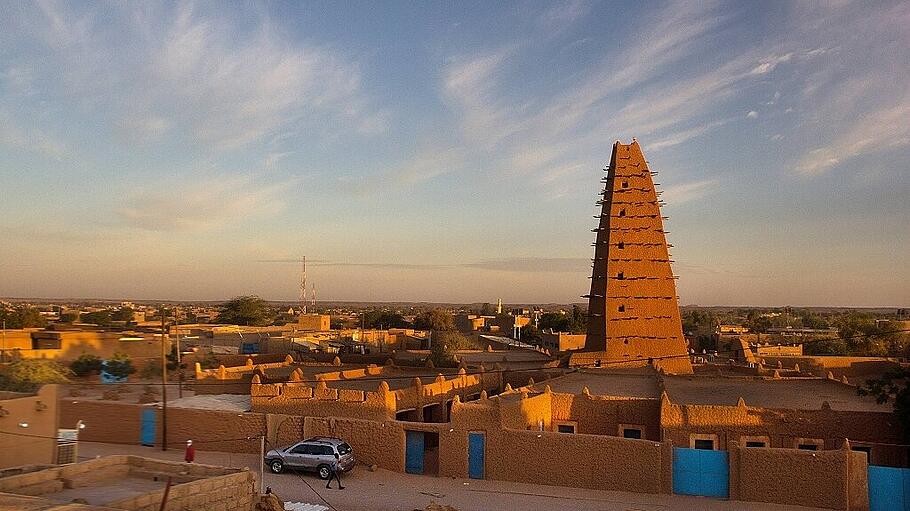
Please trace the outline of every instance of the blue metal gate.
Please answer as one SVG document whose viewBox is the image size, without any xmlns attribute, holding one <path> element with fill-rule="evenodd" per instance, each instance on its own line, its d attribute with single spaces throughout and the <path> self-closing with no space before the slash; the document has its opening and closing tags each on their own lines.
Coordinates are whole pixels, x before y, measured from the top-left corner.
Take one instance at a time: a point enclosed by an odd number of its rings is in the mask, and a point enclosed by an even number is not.
<svg viewBox="0 0 910 511">
<path fill-rule="evenodd" d="M 156 421 L 157 411 L 151 408 L 147 408 L 142 410 L 141 425 L 141 436 L 140 441 L 142 445 L 149 446 L 154 446 L 156 438 Z"/>
<path fill-rule="evenodd" d="M 868 482 L 870 511 L 910 511 L 910 469 L 877 466 L 869 465 L 868 470 Z"/>
<path fill-rule="evenodd" d="M 722 451 L 673 447 L 673 491 L 677 494 L 694 495 L 723 498 L 727 498 L 729 494 L 729 469 L 727 451 Z"/>
<path fill-rule="evenodd" d="M 424 474 L 424 433 L 420 431 L 410 431 L 406 430 L 406 472 L 413 474 Z"/>
<path fill-rule="evenodd" d="M 468 473 L 470 478 L 475 479 L 484 479 L 485 435 L 483 432 L 473 432 L 468 434 L 468 452 L 469 456 L 468 463 Z"/>
</svg>

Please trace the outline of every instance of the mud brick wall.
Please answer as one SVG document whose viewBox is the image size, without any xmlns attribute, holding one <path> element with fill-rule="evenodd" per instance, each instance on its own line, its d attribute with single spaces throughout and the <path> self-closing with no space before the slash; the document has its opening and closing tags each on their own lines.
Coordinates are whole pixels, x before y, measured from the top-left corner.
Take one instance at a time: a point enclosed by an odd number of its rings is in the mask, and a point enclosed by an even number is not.
<svg viewBox="0 0 910 511">
<path fill-rule="evenodd" d="M 140 444 L 142 410 L 148 407 L 142 405 L 104 401 L 82 400 L 70 398 L 62 398 L 60 402 L 60 428 L 74 429 L 78 421 L 82 420 L 87 427 L 80 431 L 80 441 L 132 444 Z"/>
</svg>

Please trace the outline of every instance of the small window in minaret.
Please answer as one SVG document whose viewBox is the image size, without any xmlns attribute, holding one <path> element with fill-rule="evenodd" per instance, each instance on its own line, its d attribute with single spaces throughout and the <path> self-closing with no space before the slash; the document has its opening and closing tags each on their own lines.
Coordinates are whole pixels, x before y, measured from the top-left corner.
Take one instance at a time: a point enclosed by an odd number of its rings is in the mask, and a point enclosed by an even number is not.
<svg viewBox="0 0 910 511">
<path fill-rule="evenodd" d="M 620 280 L 624 280 L 624 274 L 623 272 L 619 272 L 617 275 L 617 279 Z"/>
<path fill-rule="evenodd" d="M 625 312 L 625 306 L 623 305 L 619 305 L 618 307 L 618 311 L 621 312 Z"/>
<path fill-rule="evenodd" d="M 629 184 L 628 181 L 623 181 L 622 184 L 622 188 L 628 188 Z"/>
<path fill-rule="evenodd" d="M 617 245 L 618 248 L 620 249 L 624 249 L 624 242 L 619 242 Z"/>
<path fill-rule="evenodd" d="M 625 209 L 623 209 L 619 211 L 619 217 L 625 217 L 626 213 Z"/>
</svg>

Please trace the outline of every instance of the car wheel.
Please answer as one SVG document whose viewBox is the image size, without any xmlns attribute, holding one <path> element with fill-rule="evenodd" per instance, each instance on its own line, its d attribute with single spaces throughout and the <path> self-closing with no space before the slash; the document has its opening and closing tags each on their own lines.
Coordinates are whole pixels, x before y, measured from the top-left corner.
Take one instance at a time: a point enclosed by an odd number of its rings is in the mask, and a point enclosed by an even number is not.
<svg viewBox="0 0 910 511">
<path fill-rule="evenodd" d="M 282 472 L 283 470 L 283 463 L 279 460 L 275 460 L 271 462 L 270 462 L 269 466 L 272 472 L 277 474 Z"/>
<path fill-rule="evenodd" d="M 330 467 L 327 465 L 320 465 L 318 468 L 318 475 L 321 479 L 325 480 L 329 479 L 330 475 L 331 475 L 330 471 Z"/>
</svg>

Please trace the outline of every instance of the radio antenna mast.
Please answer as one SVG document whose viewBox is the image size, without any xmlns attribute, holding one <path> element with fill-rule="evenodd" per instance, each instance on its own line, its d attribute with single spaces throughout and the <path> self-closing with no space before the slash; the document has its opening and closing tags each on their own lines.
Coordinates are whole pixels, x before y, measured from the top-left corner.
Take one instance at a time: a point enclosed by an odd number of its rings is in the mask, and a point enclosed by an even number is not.
<svg viewBox="0 0 910 511">
<path fill-rule="evenodd" d="M 300 305 L 300 314 L 307 314 L 306 291 L 306 256 L 303 256 L 301 260 L 301 270 L 300 291 L 299 297 Z"/>
</svg>

